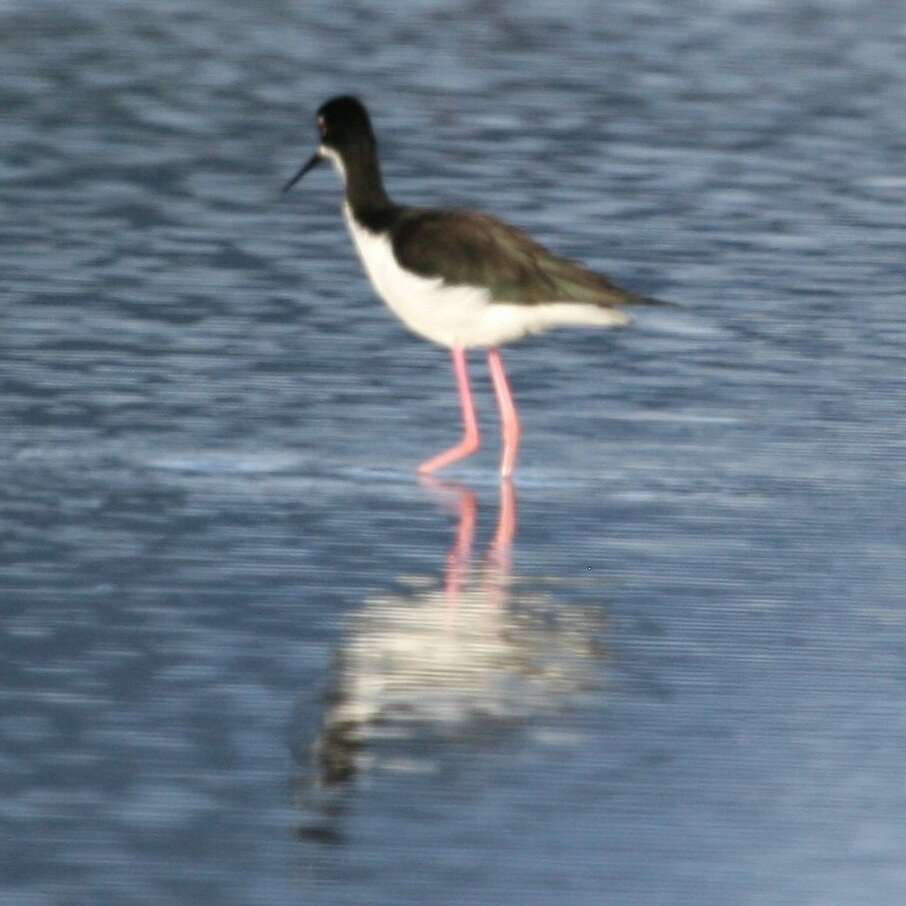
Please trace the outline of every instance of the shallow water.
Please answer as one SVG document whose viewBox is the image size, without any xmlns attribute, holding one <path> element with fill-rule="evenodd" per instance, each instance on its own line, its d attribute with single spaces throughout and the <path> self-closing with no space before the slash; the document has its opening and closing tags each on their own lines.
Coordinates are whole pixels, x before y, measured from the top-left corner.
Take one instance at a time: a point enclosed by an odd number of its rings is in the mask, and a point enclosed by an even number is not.
<svg viewBox="0 0 906 906">
<path fill-rule="evenodd" d="M 0 891 L 15 904 L 243 903 L 892 904 L 906 892 L 903 767 L 906 677 L 903 289 L 906 3 L 704 1 L 692 11 L 665 2 L 529 4 L 349 6 L 268 1 L 243 10 L 214 0 L 64 4 L 0 1 L 2 404 L 0 691 Z M 435 485 L 417 482 L 412 467 L 456 436 L 456 399 L 446 354 L 406 334 L 370 293 L 342 227 L 336 177 L 317 170 L 286 199 L 278 191 L 314 144 L 313 109 L 332 93 L 357 91 L 376 117 L 391 192 L 409 202 L 476 205 L 518 223 L 547 244 L 683 308 L 611 333 L 560 331 L 505 352 L 525 428 L 516 484 L 497 486 L 498 439 L 487 375 L 474 357 L 486 448 Z"/>
</svg>

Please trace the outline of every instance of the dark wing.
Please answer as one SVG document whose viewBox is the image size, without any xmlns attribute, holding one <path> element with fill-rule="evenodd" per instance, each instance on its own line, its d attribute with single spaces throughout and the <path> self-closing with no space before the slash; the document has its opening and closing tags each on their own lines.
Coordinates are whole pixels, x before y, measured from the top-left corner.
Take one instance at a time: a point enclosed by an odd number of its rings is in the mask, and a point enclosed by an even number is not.
<svg viewBox="0 0 906 906">
<path fill-rule="evenodd" d="M 409 209 L 401 216 L 393 231 L 393 248 L 398 261 L 407 269 L 426 277 L 440 277 L 447 284 L 487 287 L 495 301 L 526 304 L 558 302 L 576 302 L 608 307 L 620 304 L 645 302 L 642 298 L 619 288 L 602 275 L 594 273 L 571 261 L 554 255 L 521 231 L 493 217 L 469 212 Z"/>
</svg>

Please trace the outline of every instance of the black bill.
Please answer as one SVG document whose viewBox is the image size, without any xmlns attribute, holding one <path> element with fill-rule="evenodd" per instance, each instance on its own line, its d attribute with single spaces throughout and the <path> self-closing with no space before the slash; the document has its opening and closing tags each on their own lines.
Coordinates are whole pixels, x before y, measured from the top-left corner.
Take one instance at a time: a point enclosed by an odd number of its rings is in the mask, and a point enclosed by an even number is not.
<svg viewBox="0 0 906 906">
<path fill-rule="evenodd" d="M 298 171 L 284 186 L 282 191 L 286 192 L 292 188 L 303 176 L 321 162 L 322 158 L 319 152 L 316 152 Z"/>
</svg>

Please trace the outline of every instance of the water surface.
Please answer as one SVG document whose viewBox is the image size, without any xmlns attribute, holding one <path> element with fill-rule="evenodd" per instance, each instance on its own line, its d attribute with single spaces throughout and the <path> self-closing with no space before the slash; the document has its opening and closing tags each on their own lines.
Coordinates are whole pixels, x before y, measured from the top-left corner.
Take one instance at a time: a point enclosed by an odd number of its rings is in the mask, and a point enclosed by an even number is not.
<svg viewBox="0 0 906 906">
<path fill-rule="evenodd" d="M 906 892 L 903 767 L 906 680 L 903 294 L 906 6 L 899 2 L 702 2 L 693 9 L 662 2 L 386 6 L 269 2 L 242 9 L 214 0 L 65 4 L 0 2 L 0 98 L 6 113 L 0 152 L 1 482 L 0 891 L 17 905 L 186 903 L 889 904 Z M 336 177 L 319 169 L 285 199 L 278 188 L 314 147 L 313 110 L 342 90 L 362 94 L 376 118 L 390 191 L 405 202 L 475 205 L 521 225 L 546 244 L 683 308 L 614 333 L 559 331 L 504 353 L 524 419 L 524 450 L 514 486 L 497 484 L 498 438 L 488 378 L 477 356 L 474 369 L 486 448 L 435 485 L 417 482 L 413 465 L 455 439 L 457 404 L 446 354 L 407 334 L 371 295 L 342 228 Z"/>
</svg>

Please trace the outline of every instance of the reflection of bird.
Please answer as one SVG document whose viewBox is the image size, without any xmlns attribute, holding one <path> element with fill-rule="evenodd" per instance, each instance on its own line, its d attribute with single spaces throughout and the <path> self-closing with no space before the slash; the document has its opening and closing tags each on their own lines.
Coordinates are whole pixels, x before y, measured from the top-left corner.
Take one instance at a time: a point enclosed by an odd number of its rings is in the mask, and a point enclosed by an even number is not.
<svg viewBox="0 0 906 906">
<path fill-rule="evenodd" d="M 495 218 L 470 211 L 423 209 L 399 206 L 388 197 L 381 178 L 375 137 L 367 111 L 355 97 L 336 97 L 323 105 L 316 116 L 321 139 L 317 151 L 286 185 L 287 190 L 322 160 L 330 159 L 345 181 L 344 214 L 355 244 L 373 286 L 386 303 L 415 333 L 451 349 L 463 413 L 464 437 L 460 443 L 421 464 L 420 471 L 427 474 L 474 453 L 479 447 L 479 432 L 469 382 L 465 349 L 487 347 L 489 367 L 502 419 L 504 444 L 501 471 L 505 478 L 514 471 L 520 436 L 520 423 L 497 346 L 558 325 L 615 326 L 630 321 L 622 309 L 629 304 L 658 304 L 653 300 L 622 290 L 605 277 L 549 252 L 519 230 Z"/>
<path fill-rule="evenodd" d="M 503 484 L 500 517 L 496 533 L 480 568 L 471 575 L 471 548 L 477 505 L 472 491 L 433 483 L 432 488 L 453 501 L 459 517 L 457 536 L 447 560 L 446 587 L 409 579 L 407 592 L 371 597 L 351 620 L 333 663 L 321 709 L 301 716 L 296 751 L 302 765 L 301 798 L 314 789 L 336 786 L 365 769 L 431 769 L 431 742 L 455 737 L 460 743 L 480 743 L 503 734 L 536 727 L 535 718 L 560 712 L 600 683 L 601 610 L 556 602 L 546 593 L 529 593 L 513 585 L 508 555 L 516 525 L 516 501 L 511 483 Z"/>
</svg>

